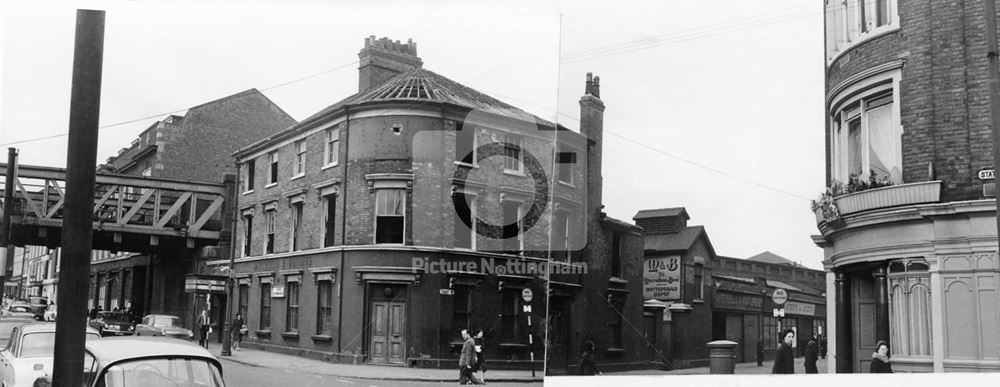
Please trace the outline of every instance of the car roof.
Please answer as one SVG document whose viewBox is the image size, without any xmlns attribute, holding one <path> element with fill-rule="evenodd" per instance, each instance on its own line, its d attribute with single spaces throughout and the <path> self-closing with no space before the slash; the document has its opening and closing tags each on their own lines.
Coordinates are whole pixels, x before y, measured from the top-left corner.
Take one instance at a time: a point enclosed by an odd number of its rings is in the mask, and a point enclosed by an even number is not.
<svg viewBox="0 0 1000 387">
<path fill-rule="evenodd" d="M 22 333 L 52 332 L 55 332 L 56 328 L 56 322 L 30 322 L 22 325 L 20 327 Z M 89 333 L 100 334 L 97 330 L 91 327 L 87 326 L 86 329 Z"/>
<path fill-rule="evenodd" d="M 221 368 L 221 364 L 208 350 L 193 343 L 177 339 L 150 337 L 143 337 L 126 336 L 122 337 L 111 337 L 86 342 L 86 349 L 100 362 L 101 368 L 126 359 L 172 356 L 194 357 L 208 360 Z"/>
<path fill-rule="evenodd" d="M 161 317 L 178 318 L 179 320 L 179 317 L 174 315 L 160 314 L 151 314 L 144 316 L 144 318 L 149 317 Z"/>
</svg>

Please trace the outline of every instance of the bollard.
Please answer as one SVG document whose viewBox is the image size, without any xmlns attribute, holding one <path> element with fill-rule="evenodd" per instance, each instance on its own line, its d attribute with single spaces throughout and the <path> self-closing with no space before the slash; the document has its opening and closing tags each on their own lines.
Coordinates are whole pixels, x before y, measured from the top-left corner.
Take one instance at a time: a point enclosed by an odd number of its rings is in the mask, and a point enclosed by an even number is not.
<svg viewBox="0 0 1000 387">
<path fill-rule="evenodd" d="M 734 374 L 736 356 L 735 351 L 738 343 L 731 341 L 723 340 L 719 340 L 708 343 L 710 362 L 710 374 Z"/>
</svg>

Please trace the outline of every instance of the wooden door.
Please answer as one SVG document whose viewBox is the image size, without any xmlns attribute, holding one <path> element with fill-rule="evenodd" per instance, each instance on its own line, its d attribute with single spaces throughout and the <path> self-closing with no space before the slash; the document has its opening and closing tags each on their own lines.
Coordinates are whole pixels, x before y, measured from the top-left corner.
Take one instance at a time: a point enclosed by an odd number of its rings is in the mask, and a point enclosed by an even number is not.
<svg viewBox="0 0 1000 387">
<path fill-rule="evenodd" d="M 393 364 L 404 364 L 405 360 L 405 304 L 401 302 L 388 302 L 388 318 L 387 325 L 389 329 L 387 337 L 388 343 L 388 363 Z"/>
<path fill-rule="evenodd" d="M 388 363 L 388 351 L 387 347 L 388 337 L 388 331 L 387 327 L 388 319 L 388 302 L 382 301 L 373 301 L 371 308 L 371 330 L 370 361 L 374 363 Z"/>
<path fill-rule="evenodd" d="M 738 351 L 743 353 L 742 362 L 756 361 L 756 345 L 759 338 L 759 315 L 743 314 L 743 334 L 742 349 Z"/>
<path fill-rule="evenodd" d="M 726 314 L 726 339 L 737 343 L 741 347 L 745 346 L 743 335 L 743 328 L 742 315 L 737 313 Z M 738 347 L 735 352 L 736 358 L 736 362 L 742 362 L 743 360 L 741 357 L 742 352 Z"/>
<path fill-rule="evenodd" d="M 876 297 L 875 288 L 876 284 L 870 272 L 865 271 L 851 276 L 852 297 L 854 301 L 852 305 L 852 348 L 854 356 L 854 373 L 865 373 L 869 371 L 872 355 L 875 350 L 876 338 Z"/>
</svg>

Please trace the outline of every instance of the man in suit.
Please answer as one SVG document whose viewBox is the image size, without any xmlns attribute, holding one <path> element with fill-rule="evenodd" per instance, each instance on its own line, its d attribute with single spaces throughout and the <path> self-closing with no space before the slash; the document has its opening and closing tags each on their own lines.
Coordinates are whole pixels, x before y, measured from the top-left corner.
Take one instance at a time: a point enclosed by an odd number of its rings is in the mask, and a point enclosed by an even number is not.
<svg viewBox="0 0 1000 387">
<path fill-rule="evenodd" d="M 211 326 L 209 316 L 208 318 L 207 310 L 203 309 L 197 320 L 197 324 L 200 330 L 199 345 L 207 348 L 209 331 Z"/>
<path fill-rule="evenodd" d="M 467 329 L 463 329 L 461 333 L 464 340 L 459 363 L 460 367 L 460 375 L 459 382 L 463 385 L 472 383 L 473 384 L 480 384 L 473 378 L 472 371 L 472 367 L 476 364 L 477 360 L 475 348 L 475 339 L 469 334 Z"/>
</svg>

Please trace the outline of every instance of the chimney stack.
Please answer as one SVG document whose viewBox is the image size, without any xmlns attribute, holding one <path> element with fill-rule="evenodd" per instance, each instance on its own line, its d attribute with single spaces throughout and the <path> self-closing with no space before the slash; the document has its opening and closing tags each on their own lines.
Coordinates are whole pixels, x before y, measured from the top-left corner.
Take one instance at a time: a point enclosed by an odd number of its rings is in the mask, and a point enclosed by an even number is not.
<svg viewBox="0 0 1000 387">
<path fill-rule="evenodd" d="M 394 76 L 403 72 L 422 67 L 422 61 L 417 55 L 417 45 L 410 38 L 405 44 L 398 41 L 392 41 L 385 37 L 378 39 L 373 35 L 365 38 L 363 49 L 359 53 L 359 93 L 372 89 L 382 84 Z"/>
<path fill-rule="evenodd" d="M 591 73 L 587 73 L 587 78 L 584 97 L 583 95 L 579 102 L 581 110 L 580 115 L 580 132 L 590 140 L 588 148 L 587 164 L 588 182 L 589 187 L 587 211 L 589 216 L 597 217 L 603 208 L 602 199 L 602 152 L 603 130 L 603 114 L 605 107 L 599 95 L 599 77 L 593 77 Z"/>
</svg>

